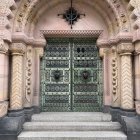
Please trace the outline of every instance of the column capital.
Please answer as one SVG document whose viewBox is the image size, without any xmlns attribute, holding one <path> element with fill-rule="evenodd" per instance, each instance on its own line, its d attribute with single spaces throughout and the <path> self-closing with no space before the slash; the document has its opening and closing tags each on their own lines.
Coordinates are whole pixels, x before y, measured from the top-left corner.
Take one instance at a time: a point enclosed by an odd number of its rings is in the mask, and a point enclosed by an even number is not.
<svg viewBox="0 0 140 140">
<path fill-rule="evenodd" d="M 41 57 L 43 57 L 44 52 L 44 48 L 43 47 L 40 47 L 36 48 L 36 50 L 37 54 Z"/>
<path fill-rule="evenodd" d="M 102 59 L 104 56 L 104 49 L 102 48 L 99 49 L 99 54 Z"/>
<path fill-rule="evenodd" d="M 1 39 L 0 40 L 0 53 L 3 53 L 4 54 L 8 52 L 9 47 L 10 46 Z"/>
<path fill-rule="evenodd" d="M 117 49 L 118 47 L 118 53 L 122 55 L 124 54 L 125 55 L 131 55 L 131 54 L 134 50 L 134 45 L 131 43 L 119 43 Z"/>
<path fill-rule="evenodd" d="M 138 42 L 135 42 L 135 52 L 136 54 L 140 54 L 140 41 L 136 41 Z"/>
<path fill-rule="evenodd" d="M 100 48 L 99 50 L 99 54 L 101 58 L 104 58 L 104 56 L 110 54 L 111 53 L 111 49 L 109 48 Z"/>
<path fill-rule="evenodd" d="M 13 56 L 14 55 L 24 55 L 26 48 L 26 44 L 22 43 L 12 43 L 10 50 L 11 50 Z"/>
</svg>

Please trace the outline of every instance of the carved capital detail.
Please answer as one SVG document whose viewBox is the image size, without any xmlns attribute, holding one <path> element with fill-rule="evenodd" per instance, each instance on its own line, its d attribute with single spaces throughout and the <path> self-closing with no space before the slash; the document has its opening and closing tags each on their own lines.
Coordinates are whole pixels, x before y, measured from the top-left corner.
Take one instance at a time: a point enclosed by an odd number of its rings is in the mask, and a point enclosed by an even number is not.
<svg viewBox="0 0 140 140">
<path fill-rule="evenodd" d="M 37 54 L 41 57 L 43 57 L 44 52 L 44 48 L 36 48 L 36 50 Z"/>
<path fill-rule="evenodd" d="M 2 117 L 6 115 L 8 110 L 8 102 L 6 101 L 2 102 L 0 102 L 0 117 Z"/>
<path fill-rule="evenodd" d="M 1 39 L 0 40 L 0 53 L 7 53 L 9 48 L 8 44 L 7 43 L 3 43 L 5 42 Z"/>
<path fill-rule="evenodd" d="M 120 43 L 118 46 L 118 53 L 122 55 L 123 54 L 131 54 L 134 50 L 134 45 L 133 47 L 132 43 Z"/>
<path fill-rule="evenodd" d="M 135 52 L 138 54 L 140 54 L 140 41 L 136 43 L 135 44 Z"/>
<path fill-rule="evenodd" d="M 24 55 L 26 49 L 26 45 L 23 43 L 13 43 L 11 46 L 10 51 L 11 49 L 12 55 Z"/>
</svg>

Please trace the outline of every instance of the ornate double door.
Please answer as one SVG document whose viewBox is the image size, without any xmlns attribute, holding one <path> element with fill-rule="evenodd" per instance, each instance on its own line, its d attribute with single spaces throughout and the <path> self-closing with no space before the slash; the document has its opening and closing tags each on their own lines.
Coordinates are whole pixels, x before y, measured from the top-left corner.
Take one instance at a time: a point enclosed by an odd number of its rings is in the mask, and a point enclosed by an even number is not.
<svg viewBox="0 0 140 140">
<path fill-rule="evenodd" d="M 41 68 L 41 103 L 42 111 L 60 111 L 58 112 L 67 111 L 101 111 L 102 105 L 102 68 L 101 61 L 99 55 L 98 49 L 96 46 L 96 41 L 91 38 L 51 38 L 47 40 L 47 44 L 45 48 L 45 52 L 42 59 Z"/>
</svg>

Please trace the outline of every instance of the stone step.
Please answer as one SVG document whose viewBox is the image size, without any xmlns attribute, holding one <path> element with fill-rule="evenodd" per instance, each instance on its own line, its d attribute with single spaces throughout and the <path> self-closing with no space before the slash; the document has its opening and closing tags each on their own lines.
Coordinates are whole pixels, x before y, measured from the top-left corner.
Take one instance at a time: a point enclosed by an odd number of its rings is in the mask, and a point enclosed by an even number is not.
<svg viewBox="0 0 140 140">
<path fill-rule="evenodd" d="M 43 112 L 45 113 L 36 114 L 32 116 L 32 121 L 37 122 L 110 122 L 111 120 L 111 116 L 110 114 L 106 114 L 99 112 L 94 113 L 96 112 Z"/>
<path fill-rule="evenodd" d="M 18 136 L 18 140 L 127 140 L 127 136 L 122 132 L 118 131 L 114 132 L 115 131 L 101 131 L 103 132 L 97 131 L 92 132 L 90 131 L 86 132 L 80 131 L 82 132 L 75 132 L 71 131 L 61 132 L 56 131 L 52 132 L 44 132 L 46 131 L 38 132 L 33 132 L 27 131 L 29 132 L 23 132 Z"/>
<path fill-rule="evenodd" d="M 121 125 L 117 122 L 28 122 L 24 124 L 24 131 L 117 131 L 121 129 Z"/>
</svg>

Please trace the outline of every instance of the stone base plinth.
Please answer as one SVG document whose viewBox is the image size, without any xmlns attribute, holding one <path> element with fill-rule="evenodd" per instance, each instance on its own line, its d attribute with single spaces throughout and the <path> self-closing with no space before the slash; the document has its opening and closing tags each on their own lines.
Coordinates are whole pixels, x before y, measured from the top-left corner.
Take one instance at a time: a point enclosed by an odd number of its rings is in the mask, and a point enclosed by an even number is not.
<svg viewBox="0 0 140 140">
<path fill-rule="evenodd" d="M 124 132 L 125 132 L 128 137 L 128 140 L 139 140 L 140 138 L 140 116 L 136 116 L 130 117 L 123 116 L 122 119 L 122 128 Z"/>
<path fill-rule="evenodd" d="M 27 122 L 31 121 L 31 118 L 34 112 L 34 108 L 32 107 L 28 108 L 24 108 L 25 118 L 26 123 Z"/>
<path fill-rule="evenodd" d="M 8 115 L 9 116 L 7 116 L 3 118 L 1 118 L 0 123 L 0 140 L 17 140 L 17 137 L 22 130 L 23 126 L 22 128 L 24 121 L 25 123 L 25 120 L 24 111 L 22 110 L 18 111 L 10 111 Z"/>
<path fill-rule="evenodd" d="M 122 130 L 124 131 L 128 138 L 126 139 L 131 140 L 139 140 L 140 138 L 140 116 L 137 115 L 135 111 L 136 110 L 125 110 L 118 108 L 112 108 L 111 106 L 110 110 L 112 117 L 112 121 L 118 121 L 120 122 L 122 126 Z"/>
<path fill-rule="evenodd" d="M 103 109 L 103 113 L 110 113 L 110 108 L 112 107 L 105 105 L 104 105 Z"/>
<path fill-rule="evenodd" d="M 33 106 L 34 112 L 34 114 L 38 114 L 42 112 L 41 111 L 40 107 L 36 106 Z"/>
</svg>

